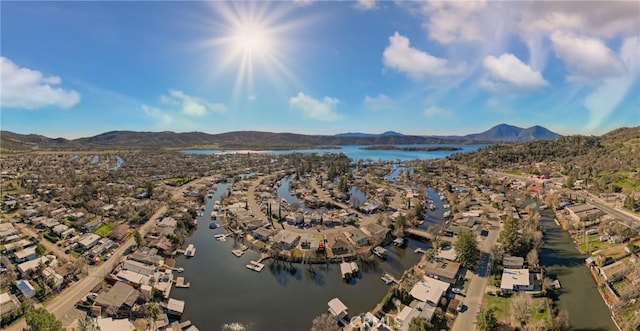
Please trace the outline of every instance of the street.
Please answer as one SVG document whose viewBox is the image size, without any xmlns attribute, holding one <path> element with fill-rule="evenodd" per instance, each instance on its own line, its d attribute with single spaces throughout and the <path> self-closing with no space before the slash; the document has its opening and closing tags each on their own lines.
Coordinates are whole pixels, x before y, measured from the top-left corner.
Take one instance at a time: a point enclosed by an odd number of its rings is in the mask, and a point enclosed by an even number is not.
<svg viewBox="0 0 640 331">
<path fill-rule="evenodd" d="M 465 312 L 459 313 L 452 327 L 452 331 L 469 331 L 475 329 L 476 316 L 479 311 L 482 304 L 486 286 L 489 278 L 488 277 L 491 271 L 492 262 L 491 259 L 491 252 L 496 243 L 499 236 L 500 227 L 499 226 L 489 231 L 489 235 L 482 240 L 478 245 L 481 252 L 480 261 L 477 268 L 471 279 L 464 302 L 468 309 Z"/>
</svg>

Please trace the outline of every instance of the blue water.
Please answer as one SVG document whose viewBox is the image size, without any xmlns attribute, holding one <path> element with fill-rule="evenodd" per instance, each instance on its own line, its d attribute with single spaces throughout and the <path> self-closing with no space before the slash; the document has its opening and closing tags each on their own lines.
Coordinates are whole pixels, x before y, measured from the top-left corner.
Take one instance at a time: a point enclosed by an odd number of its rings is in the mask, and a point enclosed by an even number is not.
<svg viewBox="0 0 640 331">
<path fill-rule="evenodd" d="M 354 161 L 362 160 L 383 161 L 403 161 L 419 159 L 430 159 L 443 158 L 456 153 L 465 152 L 472 152 L 486 145 L 481 144 L 467 145 L 457 145 L 445 144 L 441 145 L 435 144 L 427 145 L 397 145 L 399 146 L 422 147 L 427 147 L 450 146 L 463 148 L 458 151 L 410 151 L 388 150 L 370 150 L 362 149 L 365 145 L 344 145 L 337 149 L 313 149 L 291 150 L 277 150 L 259 151 L 237 150 L 185 150 L 180 152 L 188 154 L 222 154 L 245 153 L 249 152 L 256 153 L 264 153 L 272 155 L 284 155 L 292 153 L 296 153 L 309 154 L 314 153 L 319 154 L 342 153 Z"/>
<path fill-rule="evenodd" d="M 118 170 L 124 163 L 124 161 L 121 156 L 117 155 L 116 157 L 117 161 L 115 166 L 111 169 L 114 170 Z"/>
</svg>

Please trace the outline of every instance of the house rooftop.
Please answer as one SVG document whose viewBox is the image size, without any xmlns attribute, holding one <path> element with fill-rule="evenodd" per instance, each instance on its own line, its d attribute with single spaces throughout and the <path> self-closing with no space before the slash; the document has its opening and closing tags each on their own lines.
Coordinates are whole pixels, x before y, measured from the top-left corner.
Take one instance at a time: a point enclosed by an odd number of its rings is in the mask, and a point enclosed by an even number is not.
<svg viewBox="0 0 640 331">
<path fill-rule="evenodd" d="M 514 290 L 518 286 L 529 286 L 530 284 L 529 269 L 511 269 L 505 268 L 503 270 L 501 284 L 501 289 L 510 290 Z"/>
<path fill-rule="evenodd" d="M 344 313 L 346 313 L 347 309 L 346 305 L 340 300 L 338 298 L 334 298 L 328 302 L 328 305 L 330 313 L 335 316 L 339 316 Z"/>
<path fill-rule="evenodd" d="M 107 291 L 99 294 L 96 300 L 96 304 L 105 307 L 113 306 L 118 308 L 125 304 L 129 306 L 133 306 L 139 295 L 138 291 L 132 287 L 122 282 L 117 282 Z"/>
<path fill-rule="evenodd" d="M 445 292 L 449 287 L 450 284 L 446 282 L 429 277 L 425 276 L 422 281 L 418 282 L 411 290 L 409 294 L 417 300 L 424 302 L 429 302 L 437 305 L 440 299 Z"/>
</svg>

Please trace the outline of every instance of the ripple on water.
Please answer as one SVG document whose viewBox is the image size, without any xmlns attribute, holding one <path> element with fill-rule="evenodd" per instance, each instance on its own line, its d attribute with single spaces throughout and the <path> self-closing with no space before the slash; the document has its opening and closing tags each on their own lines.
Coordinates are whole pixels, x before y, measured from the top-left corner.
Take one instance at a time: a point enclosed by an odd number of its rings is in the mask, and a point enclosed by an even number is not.
<svg viewBox="0 0 640 331">
<path fill-rule="evenodd" d="M 234 323 L 228 323 L 223 325 L 222 331 L 245 331 L 247 330 L 247 326 L 237 322 L 232 322 Z"/>
</svg>

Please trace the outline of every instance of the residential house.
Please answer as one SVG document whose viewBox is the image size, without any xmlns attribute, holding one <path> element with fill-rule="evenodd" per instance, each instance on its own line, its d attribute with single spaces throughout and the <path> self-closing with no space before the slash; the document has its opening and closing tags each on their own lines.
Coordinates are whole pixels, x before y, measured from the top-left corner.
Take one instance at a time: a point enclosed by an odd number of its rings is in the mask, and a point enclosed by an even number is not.
<svg viewBox="0 0 640 331">
<path fill-rule="evenodd" d="M 600 273 L 605 280 L 609 282 L 613 282 L 619 279 L 623 276 L 626 269 L 627 269 L 627 265 L 621 261 L 618 261 L 600 268 Z"/>
<path fill-rule="evenodd" d="M 135 303 L 139 296 L 139 292 L 131 286 L 126 284 L 122 282 L 116 282 L 110 289 L 106 291 L 99 294 L 95 301 L 95 304 L 104 308 L 107 309 L 110 307 L 114 307 L 117 309 L 130 309 Z"/>
<path fill-rule="evenodd" d="M 449 288 L 450 284 L 444 281 L 429 277 L 425 276 L 421 281 L 417 282 L 411 290 L 409 294 L 414 298 L 419 301 L 427 303 L 431 306 L 436 307 L 439 303 L 440 299 L 446 292 Z"/>
<path fill-rule="evenodd" d="M 501 284 L 500 288 L 503 292 L 520 291 L 530 291 L 534 289 L 534 283 L 533 278 L 530 274 L 528 269 L 511 269 L 505 268 L 503 270 Z"/>
<path fill-rule="evenodd" d="M 331 250 L 334 255 L 340 255 L 349 253 L 351 246 L 344 240 L 340 238 L 337 238 L 333 243 L 331 247 Z"/>
<path fill-rule="evenodd" d="M 62 284 L 64 280 L 63 276 L 59 274 L 50 267 L 46 267 L 43 271 L 42 273 L 43 277 L 45 277 L 54 288 L 59 288 Z"/>
<path fill-rule="evenodd" d="M 282 249 L 289 250 L 293 248 L 297 245 L 301 238 L 298 234 L 288 230 L 283 230 L 279 232 L 274 236 L 274 241 L 280 245 Z"/>
<path fill-rule="evenodd" d="M 83 229 L 87 232 L 91 232 L 95 231 L 98 227 L 102 225 L 103 221 L 101 218 L 94 218 L 94 219 L 88 222 L 83 225 Z"/>
<path fill-rule="evenodd" d="M 185 302 L 181 300 L 177 300 L 172 298 L 169 298 L 169 299 L 166 306 L 168 316 L 169 315 L 171 315 L 179 317 L 183 314 L 185 305 Z"/>
<path fill-rule="evenodd" d="M 18 308 L 20 304 L 19 300 L 17 299 L 15 295 L 8 293 L 10 292 L 0 293 L 0 316 L 3 316 L 11 314 L 17 311 Z"/>
<path fill-rule="evenodd" d="M 99 235 L 92 233 L 88 233 L 80 237 L 78 241 L 78 242 L 80 246 L 81 246 L 85 249 L 89 249 L 95 245 L 99 242 L 101 238 Z"/>
<path fill-rule="evenodd" d="M 8 222 L 2 222 L 4 223 L 0 223 L 0 241 L 4 241 L 7 237 L 12 236 L 18 234 L 18 232 L 15 228 L 12 223 Z"/>
<path fill-rule="evenodd" d="M 14 253 L 15 262 L 20 263 L 33 260 L 37 258 L 36 250 L 36 246 L 32 246 L 25 248 Z"/>
<path fill-rule="evenodd" d="M 450 284 L 456 284 L 458 280 L 463 276 L 461 267 L 460 263 L 451 261 L 434 261 L 425 263 L 423 268 L 427 276 L 432 277 L 439 280 L 444 281 Z"/>
<path fill-rule="evenodd" d="M 35 288 L 31 285 L 29 281 L 23 279 L 19 279 L 21 280 L 16 281 L 15 285 L 25 297 L 32 298 L 36 293 Z"/>
<path fill-rule="evenodd" d="M 524 258 L 515 256 L 504 256 L 503 259 L 502 263 L 504 268 L 511 269 L 522 269 L 524 264 Z"/>
<path fill-rule="evenodd" d="M 132 253 L 129 257 L 129 259 L 143 263 L 149 265 L 155 266 L 159 266 L 165 262 L 162 256 L 158 256 L 158 249 L 145 247 L 141 249 Z"/>
<path fill-rule="evenodd" d="M 589 204 L 580 204 L 566 207 L 565 210 L 567 210 L 572 220 L 576 222 L 580 222 L 593 221 L 600 217 L 604 215 L 605 213 L 599 209 Z"/>
<path fill-rule="evenodd" d="M 370 238 L 361 230 L 358 228 L 354 228 L 345 234 L 351 241 L 355 246 L 359 247 L 371 244 Z"/>
<path fill-rule="evenodd" d="M 338 319 L 342 319 L 348 315 L 346 306 L 342 301 L 337 298 L 334 298 L 328 302 L 328 310 L 331 314 L 332 315 Z"/>
<path fill-rule="evenodd" d="M 264 242 L 268 242 L 270 237 L 272 236 L 272 231 L 262 227 L 260 227 L 256 229 L 252 233 L 255 238 Z"/>
<path fill-rule="evenodd" d="M 53 234 L 54 232 L 57 236 L 62 237 L 62 233 L 70 229 L 69 228 L 67 225 L 63 224 L 58 224 L 52 228 Z"/>
</svg>

